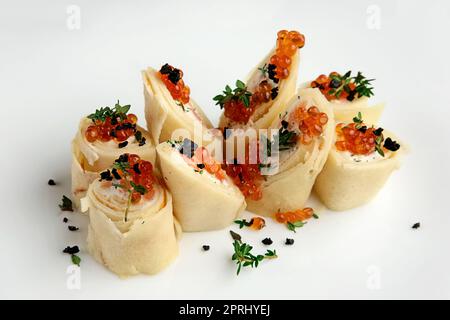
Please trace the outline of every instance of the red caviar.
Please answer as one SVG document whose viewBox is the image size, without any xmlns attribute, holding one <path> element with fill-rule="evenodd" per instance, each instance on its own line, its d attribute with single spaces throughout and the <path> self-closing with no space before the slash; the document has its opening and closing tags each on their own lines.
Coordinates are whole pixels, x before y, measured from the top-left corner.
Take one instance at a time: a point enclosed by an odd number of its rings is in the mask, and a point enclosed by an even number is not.
<svg viewBox="0 0 450 320">
<path fill-rule="evenodd" d="M 298 49 L 304 46 L 305 40 L 303 35 L 296 31 L 289 31 L 283 30 L 278 32 L 277 45 L 275 54 L 271 56 L 266 69 L 266 64 L 262 69 L 265 76 L 267 71 L 267 77 L 277 84 L 280 80 L 288 78 L 292 59 Z M 248 103 L 245 103 L 235 91 L 233 97 L 221 105 L 224 109 L 224 113 L 227 118 L 238 123 L 247 123 L 255 111 L 257 107 L 263 104 L 275 99 L 278 94 L 278 87 L 274 87 L 264 78 L 252 92 L 248 92 L 251 96 Z M 247 88 L 238 91 L 242 96 L 242 90 L 246 91 Z"/>
<path fill-rule="evenodd" d="M 167 64 L 165 64 L 158 73 L 159 76 L 169 91 L 173 99 L 183 104 L 189 103 L 190 97 L 190 88 L 184 84 L 183 77 L 183 72 L 179 69 L 173 67 Z"/>
<path fill-rule="evenodd" d="M 252 218 L 250 228 L 254 230 L 260 230 L 265 227 L 266 224 L 264 219 L 260 217 L 255 217 L 257 218 Z"/>
<path fill-rule="evenodd" d="M 115 140 L 117 142 L 123 142 L 136 133 L 137 116 L 133 114 L 128 114 L 124 120 L 120 116 L 106 117 L 104 121 L 99 120 L 95 120 L 93 124 L 88 127 L 85 132 L 85 136 L 88 142 L 94 142 L 98 140 L 103 142 L 107 142 L 111 140 Z"/>
<path fill-rule="evenodd" d="M 225 168 L 226 172 L 232 179 L 235 184 L 240 190 L 245 197 L 255 201 L 261 199 L 262 195 L 261 184 L 263 180 L 263 176 L 261 174 L 260 169 L 258 164 L 248 164 L 248 155 L 245 164 L 227 164 Z"/>
<path fill-rule="evenodd" d="M 287 222 L 293 223 L 299 221 L 304 221 L 309 219 L 314 216 L 314 211 L 312 208 L 306 207 L 307 208 L 284 212 L 279 212 L 275 214 L 275 218 L 277 222 L 282 223 L 289 223 Z"/>
<path fill-rule="evenodd" d="M 225 179 L 226 175 L 225 171 L 223 170 L 221 166 L 214 158 L 210 156 L 207 149 L 203 147 L 200 147 L 195 150 L 192 160 L 195 162 L 198 169 L 203 170 L 203 169 L 214 176 L 221 181 Z"/>
<path fill-rule="evenodd" d="M 368 128 L 361 124 L 353 123 L 346 125 L 341 123 L 336 126 L 336 130 L 337 140 L 335 144 L 337 150 L 342 151 L 348 151 L 353 154 L 360 155 L 366 155 L 370 154 L 375 151 L 376 147 L 377 139 L 381 134 L 381 133 L 377 135 L 377 131 L 374 127 Z"/>
<path fill-rule="evenodd" d="M 153 173 L 153 165 L 148 161 L 140 159 L 139 155 L 131 154 L 123 154 L 119 160 L 123 163 L 128 163 L 129 167 L 126 173 L 119 169 L 117 172 L 121 177 L 119 184 L 128 190 L 132 190 L 131 199 L 132 202 L 135 203 L 139 202 L 142 198 L 149 199 L 153 198 L 154 192 L 154 183 L 157 181 Z M 132 183 L 138 186 L 142 186 L 145 190 L 144 194 L 138 192 L 132 187 Z"/>
<path fill-rule="evenodd" d="M 300 137 L 301 143 L 306 145 L 311 143 L 314 137 L 320 136 L 322 134 L 324 126 L 328 123 L 328 117 L 326 113 L 321 112 L 316 106 L 312 106 L 307 109 L 303 106 L 298 106 L 289 116 L 289 121 L 298 124 L 299 130 L 303 133 Z"/>
<path fill-rule="evenodd" d="M 289 75 L 289 67 L 291 63 L 291 59 L 296 53 L 298 48 L 302 48 L 305 43 L 305 39 L 303 35 L 296 31 L 281 30 L 277 34 L 277 45 L 276 52 L 270 59 L 270 64 L 275 66 L 276 78 L 279 79 L 286 79 Z"/>
</svg>

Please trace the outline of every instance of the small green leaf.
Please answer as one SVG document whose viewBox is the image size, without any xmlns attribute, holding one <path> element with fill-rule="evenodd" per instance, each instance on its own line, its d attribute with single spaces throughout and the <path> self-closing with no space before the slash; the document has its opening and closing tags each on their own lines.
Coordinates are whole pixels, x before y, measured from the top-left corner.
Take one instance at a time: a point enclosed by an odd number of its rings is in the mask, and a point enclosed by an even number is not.
<svg viewBox="0 0 450 320">
<path fill-rule="evenodd" d="M 81 259 L 80 257 L 74 254 L 71 257 L 72 262 L 73 264 L 78 266 L 79 267 L 80 267 Z"/>
</svg>

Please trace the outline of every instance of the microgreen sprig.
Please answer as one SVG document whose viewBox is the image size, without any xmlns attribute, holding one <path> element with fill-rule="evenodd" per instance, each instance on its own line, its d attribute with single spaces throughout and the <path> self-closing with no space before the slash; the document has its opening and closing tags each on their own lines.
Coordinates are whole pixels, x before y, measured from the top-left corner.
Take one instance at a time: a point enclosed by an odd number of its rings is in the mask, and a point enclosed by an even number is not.
<svg viewBox="0 0 450 320">
<path fill-rule="evenodd" d="M 361 97 L 363 96 L 370 97 L 374 95 L 372 86 L 371 82 L 376 79 L 366 79 L 361 72 L 358 72 L 356 76 L 354 77 L 351 76 L 351 71 L 349 71 L 343 75 L 334 74 L 330 76 L 334 85 L 332 89 L 328 93 L 335 96 L 338 100 L 343 92 L 349 93 L 348 94 L 347 100 L 352 101 L 356 97 Z M 352 82 L 355 86 L 355 88 L 353 91 L 349 86 Z"/>
<path fill-rule="evenodd" d="M 295 232 L 296 234 L 296 229 L 299 228 L 303 227 L 307 222 L 300 221 L 297 221 L 293 222 L 288 222 L 287 224 L 287 228 L 291 231 Z"/>
<path fill-rule="evenodd" d="M 245 107 L 250 107 L 250 98 L 252 95 L 252 93 L 248 91 L 246 86 L 244 82 L 237 80 L 236 83 L 236 88 L 232 89 L 228 84 L 222 94 L 215 96 L 212 100 L 216 101 L 216 105 L 220 105 L 221 110 L 225 104 L 232 100 L 239 101 L 243 103 Z"/>
<path fill-rule="evenodd" d="M 236 261 L 237 269 L 237 275 L 239 275 L 242 268 L 247 267 L 257 268 L 260 262 L 265 259 L 273 259 L 278 257 L 275 250 L 269 250 L 263 255 L 255 255 L 251 253 L 253 247 L 246 243 L 242 243 L 240 240 L 235 240 L 233 244 L 234 249 L 234 253 L 232 256 L 232 261 Z"/>
<path fill-rule="evenodd" d="M 114 107 L 115 108 L 106 107 L 102 107 L 98 109 L 93 113 L 87 116 L 87 118 L 92 120 L 94 122 L 98 121 L 103 122 L 109 117 L 113 119 L 115 119 L 119 118 L 122 120 L 126 119 L 126 116 L 128 112 L 131 107 L 131 105 L 123 105 L 125 106 L 120 105 L 119 101 L 117 101 L 117 102 Z"/>
</svg>

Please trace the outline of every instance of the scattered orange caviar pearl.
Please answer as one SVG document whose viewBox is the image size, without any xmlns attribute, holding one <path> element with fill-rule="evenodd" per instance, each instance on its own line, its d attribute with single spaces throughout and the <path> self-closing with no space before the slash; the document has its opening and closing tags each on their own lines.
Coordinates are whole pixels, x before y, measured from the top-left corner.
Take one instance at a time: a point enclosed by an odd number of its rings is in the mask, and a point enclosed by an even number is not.
<svg viewBox="0 0 450 320">
<path fill-rule="evenodd" d="M 265 227 L 266 224 L 264 219 L 260 217 L 255 217 L 257 218 L 252 218 L 250 228 L 254 230 L 260 230 Z"/>
<path fill-rule="evenodd" d="M 289 122 L 297 124 L 299 129 L 302 133 L 300 137 L 301 143 L 306 145 L 310 144 L 313 140 L 313 138 L 321 135 L 323 131 L 323 127 L 328 123 L 328 117 L 326 113 L 321 112 L 316 106 L 312 106 L 307 109 L 303 106 L 298 106 L 289 116 Z"/>
<path fill-rule="evenodd" d="M 158 73 L 159 76 L 169 91 L 173 99 L 183 104 L 189 103 L 190 99 L 190 88 L 184 84 L 183 78 L 183 72 L 179 69 L 173 67 L 167 64 L 165 64 Z"/>
<path fill-rule="evenodd" d="M 306 208 L 293 211 L 288 211 L 283 213 L 279 212 L 275 214 L 275 218 L 277 222 L 282 223 L 289 223 L 287 222 L 293 223 L 299 221 L 304 221 L 309 219 L 314 216 L 314 211 L 311 207 L 306 207 Z"/>
<path fill-rule="evenodd" d="M 376 141 L 379 136 L 381 136 L 381 131 L 377 136 L 377 131 L 374 127 L 368 128 L 362 124 L 353 123 L 346 125 L 341 123 L 336 126 L 336 130 L 337 140 L 335 144 L 337 150 L 342 151 L 348 151 L 353 154 L 358 155 L 367 155 L 373 153 L 376 149 Z"/>
</svg>

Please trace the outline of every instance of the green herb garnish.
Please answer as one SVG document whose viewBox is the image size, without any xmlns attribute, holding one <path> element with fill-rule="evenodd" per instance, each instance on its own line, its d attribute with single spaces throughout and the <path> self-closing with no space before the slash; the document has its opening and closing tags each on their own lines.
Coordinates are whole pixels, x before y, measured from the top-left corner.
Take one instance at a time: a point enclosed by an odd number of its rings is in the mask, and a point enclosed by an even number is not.
<svg viewBox="0 0 450 320">
<path fill-rule="evenodd" d="M 127 115 L 128 112 L 131 107 L 131 105 L 127 105 L 121 106 L 118 100 L 117 102 L 114 107 L 115 108 L 106 107 L 102 107 L 98 109 L 93 113 L 86 117 L 90 119 L 94 122 L 98 121 L 103 122 L 109 117 L 113 119 L 115 119 L 119 118 L 122 120 L 126 119 Z"/>
<path fill-rule="evenodd" d="M 260 70 L 264 78 L 265 77 L 266 77 L 268 73 L 268 68 L 267 64 L 262 65 L 264 66 L 258 68 L 259 72 Z"/>
<path fill-rule="evenodd" d="M 265 259 L 273 259 L 278 257 L 275 250 L 269 250 L 263 255 L 256 255 L 256 256 L 251 253 L 253 247 L 248 244 L 242 242 L 236 239 L 233 244 L 234 249 L 234 253 L 232 256 L 232 261 L 236 261 L 237 269 L 237 275 L 239 275 L 242 267 L 248 267 L 257 268 L 260 262 Z"/>
<path fill-rule="evenodd" d="M 128 193 L 127 205 L 124 216 L 124 221 L 127 222 L 128 220 L 128 213 L 131 206 L 132 196 L 133 193 L 136 192 L 144 196 L 148 191 L 145 187 L 139 184 L 134 183 L 131 179 L 131 173 L 128 171 L 131 167 L 128 161 L 128 158 L 123 156 L 123 155 L 114 161 L 113 165 L 113 169 L 120 170 L 121 173 L 119 177 L 126 181 L 123 183 L 112 183 L 113 187 L 121 189 Z M 107 171 L 104 172 L 99 175 L 108 176 Z"/>
<path fill-rule="evenodd" d="M 352 101 L 356 97 L 361 97 L 363 96 L 370 97 L 374 95 L 372 86 L 371 82 L 376 79 L 367 79 L 363 76 L 361 72 L 357 73 L 356 77 L 351 77 L 351 71 L 349 71 L 342 76 L 340 75 L 332 75 L 331 77 L 333 84 L 335 84 L 334 88 L 328 91 L 328 94 L 333 95 L 339 99 L 342 93 L 345 92 L 348 94 L 347 100 Z M 352 82 L 355 86 L 355 88 L 353 91 L 349 86 Z"/>
<path fill-rule="evenodd" d="M 70 199 L 64 195 L 63 194 L 62 202 L 63 203 L 59 205 L 59 208 L 63 211 L 69 211 L 73 212 L 73 205 L 71 199 Z"/>
<path fill-rule="evenodd" d="M 73 264 L 78 266 L 79 267 L 80 267 L 81 259 L 80 257 L 75 254 L 72 254 L 71 259 L 71 260 Z"/>
<path fill-rule="evenodd" d="M 248 91 L 246 86 L 244 82 L 237 80 L 235 89 L 231 89 L 231 88 L 228 84 L 222 94 L 215 96 L 212 100 L 216 101 L 216 105 L 220 105 L 220 109 L 224 108 L 225 104 L 232 100 L 239 101 L 243 103 L 245 107 L 250 107 L 250 98 L 252 95 L 252 93 Z"/>
<path fill-rule="evenodd" d="M 287 224 L 287 228 L 291 231 L 296 232 L 296 228 L 300 228 L 304 226 L 306 223 L 307 222 L 297 221 L 295 222 L 288 222 Z"/>
</svg>

